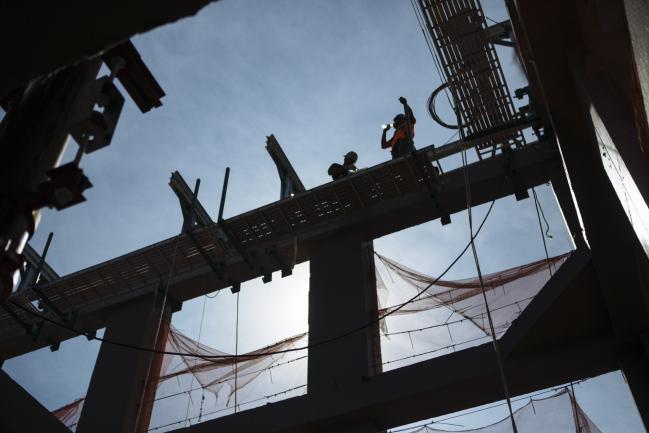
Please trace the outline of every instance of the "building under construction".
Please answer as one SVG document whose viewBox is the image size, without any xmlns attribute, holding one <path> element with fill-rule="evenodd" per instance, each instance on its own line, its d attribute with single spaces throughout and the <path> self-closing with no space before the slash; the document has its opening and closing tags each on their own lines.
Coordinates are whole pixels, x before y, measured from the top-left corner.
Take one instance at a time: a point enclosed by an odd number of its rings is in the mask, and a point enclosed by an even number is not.
<svg viewBox="0 0 649 433">
<path fill-rule="evenodd" d="M 127 97 L 144 113 L 160 105 L 165 93 L 129 38 L 199 12 L 210 0 L 177 3 L 105 4 L 100 22 L 91 4 L 64 11 L 57 5 L 2 7 L 5 42 L 2 58 L 9 59 L 0 76 L 0 104 L 5 112 L 0 128 L 4 167 L 0 174 L 0 360 L 6 360 L 80 336 L 102 342 L 86 396 L 52 413 L 2 371 L 0 426 L 7 432 L 145 432 L 149 431 L 290 433 L 305 432 L 380 432 L 504 399 L 510 415 L 485 433 L 559 431 L 530 420 L 530 410 L 559 419 L 554 408 L 563 405 L 567 431 L 600 432 L 579 406 L 569 388 L 514 411 L 513 398 L 619 370 L 624 374 L 645 427 L 649 429 L 649 169 L 649 3 L 641 0 L 505 0 L 509 20 L 489 22 L 478 0 L 411 0 L 411 4 L 443 83 L 428 99 L 428 112 L 437 123 L 456 132 L 457 138 L 442 145 L 421 146 L 395 158 L 307 190 L 274 135 L 267 136 L 266 148 L 277 168 L 281 184 L 279 200 L 232 217 L 224 217 L 230 169 L 225 174 L 218 217 L 212 219 L 198 197 L 200 182 L 190 187 L 177 171 L 168 183 L 178 199 L 183 218 L 181 234 L 62 277 L 47 262 L 51 236 L 42 252 L 26 244 L 37 229 L 42 208 L 65 209 L 84 201 L 84 192 L 92 184 L 81 168 L 85 155 L 110 145 Z M 308 334 L 293 335 L 255 351 L 228 353 L 204 345 L 171 326 L 171 319 L 184 303 L 216 291 L 240 292 L 245 281 L 290 276 L 296 264 L 309 262 Z M 573 251 L 528 264 L 483 274 L 474 243 L 495 201 L 510 196 L 539 205 L 535 187 L 551 184 L 573 244 Z M 374 251 L 375 239 L 436 219 L 448 226 L 459 212 L 468 212 L 471 231 L 463 251 L 442 275 L 429 276 Z M 203 419 L 189 425 L 151 423 L 157 394 L 170 381 L 190 377 L 199 389 L 234 400 L 234 411 Z M 259 376 L 299 362 L 307 363 L 307 383 L 283 400 L 244 408 L 241 395 Z M 400 363 L 382 358 L 383 337 L 411 336 L 425 327 L 443 330 L 433 357 Z M 511 92 L 495 47 L 512 49 L 529 84 Z M 451 313 L 437 324 L 405 330 L 390 330 L 387 319 L 441 311 Z M 457 281 L 443 276 L 465 253 L 475 259 L 475 278 Z M 69 137 L 79 145 L 73 162 L 58 165 Z M 386 304 L 384 294 L 397 294 L 396 281 L 409 288 L 396 304 Z M 456 117 L 448 119 L 437 111 L 446 96 Z M 484 204 L 488 211 L 484 219 L 472 218 L 471 209 Z M 55 29 L 74 26 L 83 39 Z M 424 424 L 409 431 L 439 431 Z M 473 335 L 456 330 L 468 325 Z M 460 161 L 449 170 L 447 160 Z M 514 99 L 528 102 L 516 108 Z"/>
</svg>

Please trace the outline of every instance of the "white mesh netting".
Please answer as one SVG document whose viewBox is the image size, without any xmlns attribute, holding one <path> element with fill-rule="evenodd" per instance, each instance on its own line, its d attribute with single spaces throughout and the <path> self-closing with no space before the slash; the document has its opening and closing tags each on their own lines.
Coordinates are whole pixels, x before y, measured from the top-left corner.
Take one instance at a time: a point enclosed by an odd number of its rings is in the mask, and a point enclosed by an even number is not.
<svg viewBox="0 0 649 433">
<path fill-rule="evenodd" d="M 387 257 L 377 254 L 382 270 L 377 266 L 377 292 L 379 300 L 379 315 L 390 314 L 390 318 L 381 320 L 383 358 L 390 358 L 383 363 L 384 370 L 420 360 L 422 356 L 438 356 L 451 351 L 488 341 L 489 329 L 485 314 L 486 310 L 478 277 L 452 281 L 439 280 L 401 265 Z M 164 356 L 154 408 L 152 429 L 177 428 L 179 423 L 160 420 L 177 402 L 172 402 L 174 396 L 186 397 L 188 408 L 193 390 L 203 392 L 198 420 L 230 413 L 223 410 L 230 407 L 233 394 L 239 397 L 239 405 L 256 402 L 263 404 L 272 397 L 284 394 L 289 395 L 286 391 L 270 394 L 271 384 L 282 387 L 288 391 L 299 390 L 302 394 L 306 388 L 302 383 L 306 374 L 306 353 L 295 352 L 258 356 L 268 352 L 274 352 L 307 344 L 308 335 L 304 333 L 293 336 L 263 348 L 241 355 L 236 362 L 229 358 L 209 359 L 200 357 L 228 354 L 195 341 L 172 326 L 165 351 L 184 353 L 188 355 L 169 354 Z M 497 335 L 501 336 L 569 255 L 568 254 L 482 276 Z M 83 405 L 83 398 L 54 411 L 55 415 L 74 431 Z M 566 406 L 561 394 L 550 399 L 536 401 L 518 410 L 517 415 L 525 422 L 527 412 L 539 406 Z M 221 409 L 203 412 L 203 404 L 206 393 L 212 395 L 214 406 L 220 405 Z M 421 297 L 397 310 L 398 306 L 418 292 L 422 292 Z M 475 431 L 498 432 L 498 423 L 481 430 Z M 584 414 L 584 426 L 592 425 Z M 567 411 L 573 411 L 569 402 Z M 174 387 L 181 392 L 172 392 Z M 542 431 L 564 431 L 547 429 Z"/>
</svg>

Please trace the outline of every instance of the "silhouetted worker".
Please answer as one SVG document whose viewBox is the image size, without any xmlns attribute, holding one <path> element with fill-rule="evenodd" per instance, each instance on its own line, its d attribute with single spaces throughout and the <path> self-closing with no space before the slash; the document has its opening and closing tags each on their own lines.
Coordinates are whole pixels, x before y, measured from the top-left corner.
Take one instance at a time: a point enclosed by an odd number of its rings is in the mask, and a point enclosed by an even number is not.
<svg viewBox="0 0 649 433">
<path fill-rule="evenodd" d="M 345 177 L 351 173 L 355 172 L 357 169 L 355 163 L 358 157 L 355 151 L 351 151 L 344 155 L 344 159 L 343 164 L 334 163 L 330 166 L 328 170 L 328 174 L 335 180 Z"/>
<path fill-rule="evenodd" d="M 399 101 L 403 104 L 404 108 L 405 114 L 397 114 L 393 120 L 393 125 L 384 125 L 381 141 L 381 148 L 391 148 L 392 159 L 407 155 L 414 151 L 414 127 L 416 120 L 410 107 L 408 106 L 406 98 L 400 96 Z M 391 140 L 386 140 L 386 134 L 393 126 L 395 130 Z"/>
</svg>

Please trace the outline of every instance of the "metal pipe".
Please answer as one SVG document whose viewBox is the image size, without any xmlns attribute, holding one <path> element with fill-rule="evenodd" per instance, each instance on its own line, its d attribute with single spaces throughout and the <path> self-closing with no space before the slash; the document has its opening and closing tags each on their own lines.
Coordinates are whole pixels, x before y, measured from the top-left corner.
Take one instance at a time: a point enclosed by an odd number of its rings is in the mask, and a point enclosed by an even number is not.
<svg viewBox="0 0 649 433">
<path fill-rule="evenodd" d="M 226 167 L 221 197 L 219 210 L 218 217 L 217 221 L 219 222 L 223 221 L 223 214 L 225 202 L 227 191 L 229 177 L 230 169 L 229 167 Z"/>
</svg>

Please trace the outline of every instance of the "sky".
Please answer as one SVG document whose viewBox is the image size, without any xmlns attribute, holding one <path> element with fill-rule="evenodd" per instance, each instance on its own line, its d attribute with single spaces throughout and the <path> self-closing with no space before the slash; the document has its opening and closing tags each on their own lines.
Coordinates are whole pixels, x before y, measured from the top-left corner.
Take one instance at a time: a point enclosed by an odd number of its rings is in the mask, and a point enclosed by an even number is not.
<svg viewBox="0 0 649 433">
<path fill-rule="evenodd" d="M 83 158 L 81 165 L 95 187 L 86 192 L 87 202 L 61 212 L 45 211 L 39 228 L 31 243 L 39 251 L 50 231 L 55 233 L 47 260 L 61 276 L 178 234 L 183 221 L 175 195 L 167 185 L 171 172 L 178 169 L 190 185 L 201 177 L 200 199 L 212 217 L 216 217 L 225 167 L 232 168 L 225 211 L 226 218 L 277 200 L 280 186 L 276 170 L 264 147 L 266 136 L 274 133 L 307 188 L 330 181 L 325 170 L 351 149 L 359 153 L 358 167 L 368 167 L 389 159 L 389 152 L 380 148 L 381 125 L 400 112 L 399 96 L 407 97 L 417 119 L 415 146 L 446 143 L 454 132 L 436 125 L 426 113 L 426 99 L 441 82 L 408 0 L 343 1 L 285 0 L 224 0 L 207 6 L 198 15 L 132 38 L 135 45 L 166 93 L 162 107 L 142 115 L 128 98 L 111 146 Z M 249 351 L 307 330 L 308 263 L 297 266 L 293 276 L 263 285 L 260 280 L 244 283 L 240 295 L 239 351 Z M 47 348 L 5 362 L 3 368 L 50 410 L 85 395 L 99 344 L 78 339 L 62 343 L 60 351 L 52 353 Z M 484 273 L 541 259 L 544 253 L 533 200 L 499 199 L 476 243 Z M 453 223 L 443 227 L 436 220 L 374 241 L 375 250 L 408 266 L 434 276 L 443 270 L 466 244 L 469 235 L 466 212 L 452 215 Z M 644 432 L 620 373 L 613 373 L 577 386 L 579 402 L 604 432 Z M 234 353 L 235 296 L 226 290 L 213 299 L 200 298 L 185 304 L 172 320 L 178 329 L 212 347 Z M 550 187 L 544 185 L 537 188 L 553 237 L 547 240 L 550 256 L 570 251 L 571 245 Z M 511 90 L 526 83 L 510 49 L 497 48 Z M 467 254 L 445 278 L 461 278 L 475 275 L 475 264 Z M 501 0 L 483 0 L 486 15 L 497 22 L 507 17 Z M 504 414 L 496 412 L 467 418 L 466 425 L 493 421 Z M 439 113 L 449 121 L 454 117 L 440 97 Z M 72 159 L 77 145 L 71 142 L 64 160 Z M 475 218 L 481 221 L 485 206 L 475 208 Z M 445 169 L 459 165 L 456 159 L 442 163 Z M 184 409 L 186 398 L 174 404 Z"/>
</svg>

